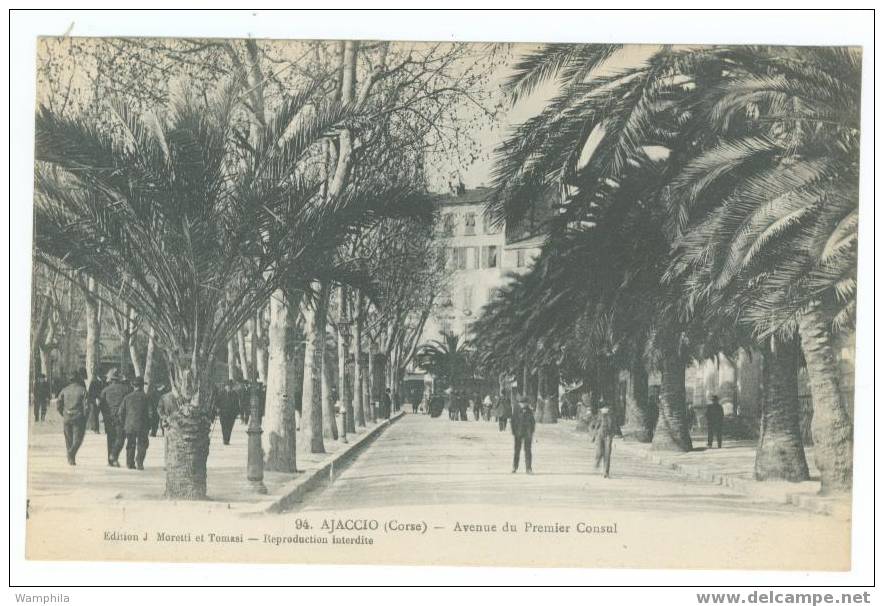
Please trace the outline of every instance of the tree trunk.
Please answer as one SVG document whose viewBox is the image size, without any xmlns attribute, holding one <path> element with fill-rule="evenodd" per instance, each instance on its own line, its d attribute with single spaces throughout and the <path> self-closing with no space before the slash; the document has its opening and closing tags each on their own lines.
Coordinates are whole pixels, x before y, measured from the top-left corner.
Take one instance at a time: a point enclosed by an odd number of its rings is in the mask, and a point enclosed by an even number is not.
<svg viewBox="0 0 884 606">
<path fill-rule="evenodd" d="M 256 347 L 257 353 L 256 368 L 257 380 L 266 386 L 267 384 L 267 348 L 265 344 L 263 308 L 256 312 L 256 321 L 254 325 L 256 330 L 255 334 L 253 338 L 256 339 Z"/>
<path fill-rule="evenodd" d="M 325 306 L 326 290 L 322 285 L 318 285 L 318 300 L 313 306 L 307 305 L 304 312 L 306 340 L 304 366 L 301 425 L 302 438 L 300 442 L 305 451 L 313 453 L 324 453 L 322 414 L 322 379 L 325 338 L 324 319 L 326 312 Z"/>
<path fill-rule="evenodd" d="M 153 382 L 153 367 L 156 344 L 155 330 L 152 326 L 149 331 L 147 348 L 144 365 L 144 372 L 143 376 L 144 380 L 144 388 L 146 394 L 148 392 Z"/>
<path fill-rule="evenodd" d="M 237 364 L 236 362 L 237 354 L 235 338 L 230 338 L 227 343 L 227 368 L 228 380 L 233 381 L 237 380 L 236 372 L 235 372 Z"/>
<path fill-rule="evenodd" d="M 354 408 L 349 390 L 348 374 L 349 363 L 349 334 L 348 295 L 345 287 L 340 287 L 339 293 L 337 348 L 338 366 L 338 392 L 345 416 L 346 421 L 342 433 L 355 432 Z"/>
<path fill-rule="evenodd" d="M 353 383 L 353 405 L 355 416 L 355 424 L 361 427 L 365 427 L 366 422 L 365 407 L 365 400 L 363 391 L 364 375 L 365 374 L 362 357 L 362 335 L 363 321 L 361 315 L 362 307 L 361 303 L 362 299 L 362 294 L 357 294 L 357 300 L 354 312 L 355 319 L 353 341 L 353 358 L 354 362 Z"/>
<path fill-rule="evenodd" d="M 370 336 L 369 338 L 368 367 L 368 371 L 366 379 L 368 398 L 368 418 L 373 422 L 377 422 L 377 410 L 375 404 L 376 400 L 375 359 L 375 346 Z"/>
<path fill-rule="evenodd" d="M 332 386 L 334 381 L 331 375 L 333 370 L 324 357 L 323 362 L 323 369 L 321 378 L 323 417 L 323 438 L 337 440 L 339 436 L 336 419 L 335 402 L 332 396 Z"/>
<path fill-rule="evenodd" d="M 799 352 L 797 340 L 793 337 L 786 341 L 775 342 L 763 355 L 763 379 L 764 391 L 760 435 L 755 459 L 754 474 L 756 480 L 785 480 L 795 482 L 809 479 L 809 474 L 803 446 L 799 415 L 798 382 Z"/>
<path fill-rule="evenodd" d="M 143 368 L 139 353 L 137 349 L 137 342 L 135 332 L 135 327 L 136 313 L 134 309 L 130 307 L 126 324 L 126 344 L 133 369 L 134 377 L 143 377 Z"/>
<path fill-rule="evenodd" d="M 818 305 L 814 306 L 799 318 L 799 330 L 802 350 L 805 358 L 813 403 L 813 413 L 811 428 L 814 444 L 814 458 L 821 477 L 821 494 L 851 491 L 852 485 L 853 432 L 851 418 L 840 397 L 840 372 L 831 342 L 831 333 Z"/>
<path fill-rule="evenodd" d="M 242 328 L 237 331 L 237 341 L 241 375 L 244 381 L 250 381 L 252 377 L 251 370 L 249 362 L 249 358 L 247 354 L 245 342 L 244 329 Z"/>
<path fill-rule="evenodd" d="M 648 376 L 643 363 L 640 359 L 636 359 L 633 363 L 630 373 L 630 388 L 626 401 L 626 424 L 622 429 L 624 439 L 645 443 L 652 442 L 653 433 L 647 408 L 648 404 Z"/>
<path fill-rule="evenodd" d="M 652 442 L 652 449 L 659 450 L 678 451 L 687 452 L 692 450 L 692 442 L 690 434 L 690 425 L 685 392 L 685 365 L 677 350 L 677 346 L 674 344 L 660 352 L 661 356 L 660 370 L 661 374 L 661 385 L 658 420 Z"/>
<path fill-rule="evenodd" d="M 294 306 L 287 300 L 282 290 L 277 290 L 270 297 L 270 322 L 268 331 L 269 347 L 269 357 L 267 366 L 265 415 L 263 421 L 263 437 L 264 449 L 267 454 L 265 469 L 271 471 L 290 473 L 296 472 L 296 435 L 294 413 L 294 403 L 292 399 L 293 386 L 290 382 L 292 373 L 288 370 L 292 361 L 286 352 L 286 346 L 289 323 L 289 309 Z"/>
<path fill-rule="evenodd" d="M 88 291 L 85 296 L 86 312 L 86 335 L 85 350 L 86 360 L 87 380 L 90 381 L 100 373 L 100 352 L 99 348 L 100 338 L 100 322 L 99 311 L 100 307 L 98 299 L 96 298 L 97 286 L 93 278 L 89 278 L 88 283 Z"/>
<path fill-rule="evenodd" d="M 205 499 L 207 495 L 207 480 L 206 463 L 209 451 L 212 402 L 208 360 L 196 361 L 194 370 L 190 365 L 189 357 L 183 356 L 187 361 L 170 360 L 168 365 L 171 371 L 171 393 L 163 397 L 175 400 L 176 407 L 166 418 L 165 446 L 166 478 L 165 496 L 169 499 L 196 500 Z"/>
</svg>

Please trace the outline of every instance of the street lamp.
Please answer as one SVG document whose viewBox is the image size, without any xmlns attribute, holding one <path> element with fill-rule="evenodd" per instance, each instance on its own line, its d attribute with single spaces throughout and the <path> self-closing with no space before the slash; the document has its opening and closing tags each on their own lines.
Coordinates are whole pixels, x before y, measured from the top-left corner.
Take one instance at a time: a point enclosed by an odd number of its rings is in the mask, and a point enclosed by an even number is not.
<svg viewBox="0 0 884 606">
<path fill-rule="evenodd" d="M 349 346 L 351 334 L 350 329 L 350 322 L 342 319 L 337 322 L 339 345 L 339 350 L 343 355 L 339 355 L 339 364 L 342 364 L 342 368 L 339 368 L 339 383 L 338 394 L 341 412 L 341 429 L 340 434 L 342 443 L 348 443 L 347 437 L 347 432 L 355 433 L 355 425 L 351 431 L 350 423 L 352 423 L 348 416 L 348 412 L 346 402 L 346 387 L 348 372 L 346 367 L 349 357 Z"/>
</svg>

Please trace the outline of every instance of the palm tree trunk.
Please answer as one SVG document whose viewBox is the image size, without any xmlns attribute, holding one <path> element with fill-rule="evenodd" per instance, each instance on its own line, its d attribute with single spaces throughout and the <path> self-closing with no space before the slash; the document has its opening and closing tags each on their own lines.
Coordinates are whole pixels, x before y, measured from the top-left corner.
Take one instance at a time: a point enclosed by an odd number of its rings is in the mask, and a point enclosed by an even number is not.
<svg viewBox="0 0 884 606">
<path fill-rule="evenodd" d="M 653 428 L 651 427 L 647 408 L 648 404 L 648 376 L 643 363 L 638 357 L 633 362 L 630 372 L 630 388 L 626 401 L 626 424 L 622 430 L 624 439 L 645 443 L 652 442 Z"/>
<path fill-rule="evenodd" d="M 137 349 L 137 342 L 134 328 L 136 315 L 134 308 L 130 308 L 126 325 L 126 343 L 133 369 L 134 377 L 143 377 L 143 368 L 139 353 Z"/>
<path fill-rule="evenodd" d="M 172 398 L 176 405 L 174 411 L 166 417 L 167 427 L 165 434 L 165 462 L 166 477 L 165 496 L 169 499 L 196 500 L 205 499 L 207 495 L 207 479 L 206 466 L 209 450 L 210 414 L 212 403 L 210 382 L 209 361 L 182 356 L 181 360 L 169 359 L 172 392 L 163 398 Z"/>
<path fill-rule="evenodd" d="M 776 342 L 765 352 L 763 360 L 763 380 L 764 390 L 760 432 L 754 467 L 755 480 L 784 480 L 796 482 L 809 479 L 809 474 L 802 441 L 799 413 L 798 388 L 798 362 L 799 352 L 797 340 L 793 337 L 785 341 Z"/>
<path fill-rule="evenodd" d="M 268 332 L 269 357 L 267 366 L 265 415 L 263 421 L 263 435 L 264 449 L 267 453 L 265 469 L 271 471 L 290 473 L 296 472 L 296 436 L 294 412 L 294 403 L 292 399 L 293 386 L 290 382 L 293 374 L 288 370 L 292 360 L 285 350 L 289 325 L 289 310 L 292 302 L 286 300 L 285 292 L 278 290 L 271 295 L 270 304 L 270 320 Z"/>
<path fill-rule="evenodd" d="M 660 352 L 661 358 L 660 366 L 661 376 L 661 385 L 658 420 L 652 442 L 652 448 L 656 450 L 678 451 L 687 452 L 692 450 L 689 416 L 687 408 L 685 385 L 685 365 L 677 350 L 677 345 L 674 343 Z"/>
<path fill-rule="evenodd" d="M 300 442 L 306 452 L 315 453 L 324 453 L 322 414 L 322 379 L 325 338 L 325 288 L 318 284 L 319 292 L 318 300 L 314 306 L 306 306 L 304 313 L 305 321 L 306 344 L 305 349 L 301 426 L 302 438 Z"/>
<path fill-rule="evenodd" d="M 365 407 L 365 400 L 363 391 L 364 375 L 362 344 L 363 321 L 361 316 L 362 300 L 361 292 L 357 297 L 355 308 L 353 311 L 355 317 L 353 341 L 353 358 L 354 362 L 353 383 L 353 406 L 355 414 L 355 424 L 361 427 L 365 427 L 366 422 Z"/>
<path fill-rule="evenodd" d="M 821 493 L 846 492 L 852 489 L 853 434 L 851 418 L 840 398 L 840 373 L 831 342 L 830 331 L 818 305 L 814 306 L 799 318 L 799 330 L 802 350 L 805 358 L 813 403 L 813 416 L 811 426 L 814 443 L 814 458 L 821 477 Z"/>
</svg>

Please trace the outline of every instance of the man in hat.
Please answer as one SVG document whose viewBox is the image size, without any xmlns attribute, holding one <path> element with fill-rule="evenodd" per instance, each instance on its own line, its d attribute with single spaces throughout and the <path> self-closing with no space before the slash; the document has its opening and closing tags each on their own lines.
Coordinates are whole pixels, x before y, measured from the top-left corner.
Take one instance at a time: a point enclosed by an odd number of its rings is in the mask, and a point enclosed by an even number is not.
<svg viewBox="0 0 884 606">
<path fill-rule="evenodd" d="M 514 439 L 513 474 L 518 470 L 520 454 L 524 445 L 526 473 L 533 474 L 532 465 L 532 453 L 531 446 L 535 429 L 535 420 L 533 411 L 528 404 L 528 397 L 519 395 L 517 407 L 512 411 L 511 429 Z"/>
<path fill-rule="evenodd" d="M 123 398 L 119 412 L 119 419 L 126 445 L 126 458 L 127 468 L 143 470 L 143 464 L 149 443 L 150 415 L 150 409 L 147 395 L 143 392 L 144 380 L 140 377 L 136 377 L 132 382 L 133 390 Z"/>
<path fill-rule="evenodd" d="M 122 450 L 125 437 L 120 422 L 120 408 L 124 399 L 130 392 L 129 387 L 124 383 L 122 375 L 116 368 L 109 372 L 108 377 L 109 384 L 101 392 L 99 399 L 101 414 L 104 419 L 107 442 L 108 466 L 119 467 L 119 456 Z"/>
<path fill-rule="evenodd" d="M 621 431 L 609 407 L 602 405 L 599 410 L 594 423 L 594 433 L 593 440 L 596 444 L 596 448 L 595 467 L 598 468 L 603 461 L 604 467 L 603 477 L 609 479 L 613 440 L 615 436 L 623 437 Z"/>
<path fill-rule="evenodd" d="M 60 392 L 57 401 L 57 407 L 59 414 L 63 416 L 63 429 L 66 447 L 68 465 L 76 465 L 76 455 L 83 441 L 86 425 L 86 390 L 78 373 L 74 372 L 71 376 L 69 384 Z"/>
<path fill-rule="evenodd" d="M 717 441 L 717 445 L 720 450 L 722 443 L 722 430 L 724 414 L 722 406 L 720 405 L 718 396 L 714 395 L 710 397 L 710 403 L 706 408 L 707 434 L 707 447 L 712 448 L 714 437 Z"/>
<path fill-rule="evenodd" d="M 48 381 L 46 377 L 43 373 L 37 373 L 34 390 L 34 418 L 35 422 L 44 421 L 50 398 L 50 389 Z"/>
</svg>

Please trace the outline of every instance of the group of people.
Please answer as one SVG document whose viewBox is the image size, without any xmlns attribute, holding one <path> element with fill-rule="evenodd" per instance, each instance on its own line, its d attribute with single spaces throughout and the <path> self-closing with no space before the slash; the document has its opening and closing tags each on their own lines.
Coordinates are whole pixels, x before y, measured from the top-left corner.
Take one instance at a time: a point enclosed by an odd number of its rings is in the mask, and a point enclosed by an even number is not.
<svg viewBox="0 0 884 606">
<path fill-rule="evenodd" d="M 215 395 L 214 402 L 214 413 L 220 421 L 221 426 L 223 443 L 229 446 L 233 428 L 238 417 L 243 424 L 249 424 L 251 417 L 252 405 L 251 398 L 254 392 L 258 397 L 258 412 L 259 420 L 263 419 L 266 402 L 266 388 L 262 381 L 250 382 L 244 379 L 238 382 L 231 379 L 226 382 L 220 392 Z"/>
<path fill-rule="evenodd" d="M 76 465 L 76 457 L 88 429 L 100 434 L 102 420 L 107 444 L 107 465 L 113 467 L 120 467 L 119 458 L 125 446 L 127 469 L 143 470 L 150 437 L 156 437 L 159 431 L 165 434 L 166 424 L 162 421 L 173 412 L 173 401 L 164 402 L 163 397 L 168 391 L 165 385 L 148 386 L 146 390 L 142 377 L 127 379 L 116 369 L 112 369 L 104 381 L 97 375 L 87 382 L 86 368 L 82 368 L 70 375 L 67 385 L 58 392 L 54 402 L 62 418 L 68 465 Z M 258 396 L 258 416 L 263 417 L 267 391 L 262 382 L 237 381 L 229 380 L 214 394 L 212 414 L 221 421 L 223 444 L 229 444 L 235 420 L 239 417 L 244 425 L 249 423 L 252 409 L 251 396 L 253 392 Z M 36 376 L 34 391 L 34 422 L 43 422 L 52 398 L 52 390 L 45 376 L 41 373 Z"/>
<path fill-rule="evenodd" d="M 88 427 L 99 434 L 99 414 L 104 423 L 107 445 L 107 465 L 119 468 L 119 458 L 125 446 L 127 468 L 142 470 L 149 443 L 149 436 L 156 435 L 159 424 L 159 402 L 166 391 L 164 386 L 144 391 L 145 384 L 140 376 L 128 381 L 116 368 L 109 373 L 105 382 L 96 376 L 88 384 L 85 368 L 71 374 L 68 383 L 58 394 L 55 403 L 58 411 L 62 418 L 68 465 L 76 465 L 76 456 L 83 442 Z M 45 420 L 45 409 L 48 405 L 50 393 L 44 377 L 38 374 L 35 390 L 35 419 Z"/>
</svg>

